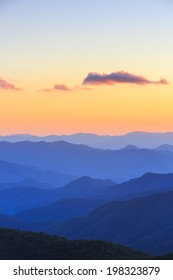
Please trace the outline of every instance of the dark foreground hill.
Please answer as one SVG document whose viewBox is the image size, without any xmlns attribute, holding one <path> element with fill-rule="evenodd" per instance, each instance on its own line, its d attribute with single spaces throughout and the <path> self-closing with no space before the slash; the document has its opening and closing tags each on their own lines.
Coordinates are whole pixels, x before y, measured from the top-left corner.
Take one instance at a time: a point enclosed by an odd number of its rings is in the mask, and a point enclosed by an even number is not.
<svg viewBox="0 0 173 280">
<path fill-rule="evenodd" d="M 89 259 L 87 260 L 95 259 L 99 260 L 110 259 L 150 259 L 151 257 L 147 255 L 123 246 L 116 245 L 112 243 L 108 243 L 101 241 L 97 241 L 77 240 L 73 241 L 60 237 L 50 236 L 42 233 L 24 232 L 20 231 L 1 228 L 0 231 L 0 260 L 14 260 L 18 259 L 23 260 L 31 259 L 30 260 L 76 260 Z"/>
</svg>

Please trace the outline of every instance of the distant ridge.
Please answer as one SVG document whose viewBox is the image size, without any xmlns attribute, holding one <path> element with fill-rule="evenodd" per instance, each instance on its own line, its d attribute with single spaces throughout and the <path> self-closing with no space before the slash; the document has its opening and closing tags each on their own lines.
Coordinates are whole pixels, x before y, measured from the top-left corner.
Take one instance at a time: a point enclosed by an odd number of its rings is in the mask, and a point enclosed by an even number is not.
<svg viewBox="0 0 173 280">
<path fill-rule="evenodd" d="M 0 213 L 3 214 L 12 215 L 17 213 L 21 211 L 33 208 L 40 207 L 54 203 L 61 200 L 68 199 L 72 199 L 79 198 L 86 203 L 88 208 L 93 208 L 99 204 L 94 202 L 92 203 L 83 200 L 88 199 L 93 199 L 97 196 L 105 189 L 116 184 L 111 181 L 107 180 L 100 180 L 86 177 L 82 177 L 75 180 L 62 187 L 55 189 L 42 189 L 29 184 L 21 186 L 21 182 L 14 184 L 13 188 L 8 188 L 0 189 Z M 72 200 L 69 204 L 71 205 Z M 79 205 L 81 202 L 79 200 Z"/>
<path fill-rule="evenodd" d="M 165 144 L 164 144 L 154 149 L 157 151 L 157 150 L 162 151 L 166 151 L 173 152 L 173 145 Z"/>
<path fill-rule="evenodd" d="M 75 178 L 74 176 L 67 175 L 59 172 L 51 171 L 48 170 L 44 171 L 31 167 L 26 166 L 28 165 L 22 165 L 17 163 L 11 162 L 13 161 L 0 160 L 0 183 L 14 183 L 25 180 L 24 181 L 23 183 L 35 182 L 41 180 L 40 186 L 44 187 L 44 184 L 41 184 L 43 181 L 47 187 L 48 189 L 50 184 L 50 188 L 53 188 L 62 186 L 66 184 Z"/>
<path fill-rule="evenodd" d="M 17 134 L 4 136 L 0 136 L 0 141 L 18 142 L 23 141 L 30 141 L 35 142 L 44 141 L 49 142 L 62 141 L 66 141 L 75 144 L 82 144 L 90 146 L 94 148 L 109 149 L 120 149 L 125 147 L 129 145 L 135 146 L 139 148 L 148 148 L 152 149 L 165 144 L 173 145 L 173 132 L 156 133 L 135 131 L 137 132 L 132 132 L 122 135 L 108 136 L 110 135 L 99 135 L 92 133 L 79 133 L 68 135 L 56 135 L 38 136 L 27 134 Z"/>
<path fill-rule="evenodd" d="M 89 176 L 90 177 L 104 179 L 109 179 L 116 182 L 126 181 L 133 178 L 141 176 L 147 172 L 162 173 L 173 173 L 173 153 L 170 153 L 148 149 L 130 148 L 116 150 L 95 148 L 90 147 L 83 144 L 73 144 L 65 141 L 49 142 L 42 141 L 36 142 L 25 141 L 21 142 L 13 143 L 1 141 L 0 144 L 0 158 L 5 161 L 14 162 L 21 165 L 30 166 L 43 171 L 50 170 L 75 177 Z"/>
<path fill-rule="evenodd" d="M 113 186 L 110 187 L 103 191 L 102 196 L 102 198 L 109 200 L 113 199 L 117 200 L 127 200 L 139 197 L 143 197 L 156 193 L 163 193 L 170 190 L 173 190 L 173 173 L 163 174 L 148 172 L 142 176 L 137 178 L 132 179 L 126 182 Z"/>
<path fill-rule="evenodd" d="M 133 145 L 129 145 L 127 146 L 126 146 L 120 150 L 137 150 L 139 148 Z"/>
</svg>

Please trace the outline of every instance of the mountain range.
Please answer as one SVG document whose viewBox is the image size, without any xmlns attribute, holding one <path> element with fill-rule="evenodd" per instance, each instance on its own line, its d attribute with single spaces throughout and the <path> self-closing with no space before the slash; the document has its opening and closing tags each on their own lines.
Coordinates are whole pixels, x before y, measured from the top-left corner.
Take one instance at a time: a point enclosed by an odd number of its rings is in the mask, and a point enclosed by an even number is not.
<svg viewBox="0 0 173 280">
<path fill-rule="evenodd" d="M 172 222 L 173 202 L 173 174 L 156 174 L 148 173 L 143 176 L 121 184 L 115 184 L 110 181 L 104 181 L 86 177 L 79 178 L 61 188 L 50 190 L 46 190 L 34 188 L 17 188 L 1 190 L 0 195 L 0 213 L 4 213 L 0 218 L 0 226 L 5 227 L 36 231 L 43 231 L 49 233 L 68 237 L 74 239 L 99 239 L 114 242 L 123 245 L 128 246 L 141 251 L 156 255 L 164 254 L 173 251 L 173 244 L 172 240 L 173 230 Z"/>
<path fill-rule="evenodd" d="M 37 199 L 30 188 L 31 195 L 26 197 L 22 191 L 19 188 L 17 194 L 20 200 L 25 202 L 25 208 L 28 204 L 29 209 L 23 208 L 21 203 L 19 201 L 17 204 L 21 211 L 17 211 L 15 217 L 24 222 L 62 221 L 64 220 L 68 220 L 75 217 L 81 217 L 85 216 L 90 212 L 99 206 L 109 201 L 119 201 L 130 200 L 136 198 L 148 196 L 152 194 L 166 192 L 173 189 L 173 174 L 156 174 L 148 173 L 139 178 L 134 179 L 121 184 L 116 184 L 110 181 L 104 181 L 86 177 L 79 178 L 59 189 L 52 191 L 37 192 L 38 196 Z M 10 207 L 6 208 L 6 212 L 1 206 L 0 211 L 5 214 L 9 214 L 9 209 L 11 209 L 10 213 L 15 213 L 14 209 L 15 204 L 12 209 L 13 204 L 11 200 Z M 33 208 L 32 196 L 38 207 Z M 8 193 L 6 191 L 6 197 L 8 197 Z M 27 198 L 30 197 L 29 204 Z M 4 194 L 0 196 L 4 198 Z M 1 205 L 3 205 L 2 200 Z"/>
<path fill-rule="evenodd" d="M 173 209 L 173 191 L 164 193 L 156 194 L 143 198 L 125 201 L 112 201 L 102 205 L 88 214 L 87 216 L 80 219 L 72 220 L 61 224 L 57 223 L 51 224 L 47 228 L 47 232 L 53 234 L 62 235 L 74 239 L 104 240 L 110 242 L 112 242 L 131 247 L 138 250 L 155 255 L 162 254 L 173 251 L 173 242 L 172 238 L 173 234 L 173 215 L 172 217 Z"/>
<path fill-rule="evenodd" d="M 94 198 L 100 195 L 102 191 L 111 186 L 115 184 L 111 181 L 107 180 L 100 180 L 92 178 L 86 177 L 82 177 L 75 180 L 68 184 L 63 187 L 54 189 L 45 189 L 37 188 L 32 186 L 17 184 L 11 188 L 4 188 L 0 190 L 0 213 L 5 214 L 12 215 L 25 210 L 43 206 L 62 200 L 67 199 L 73 199 L 78 198 L 85 199 L 89 199 L 92 201 L 88 201 L 88 208 L 90 204 L 92 209 L 101 203 L 102 199 L 100 199 L 95 205 Z M 69 207 L 68 203 L 66 203 L 66 207 Z M 85 206 L 87 204 L 82 200 Z"/>
<path fill-rule="evenodd" d="M 71 181 L 76 177 L 68 175 L 56 171 L 48 170 L 40 170 L 40 169 L 29 166 L 27 166 L 13 162 L 11 162 L 4 160 L 0 160 L 0 176 L 1 190 L 3 186 L 2 183 L 4 183 L 4 187 L 6 186 L 7 188 L 8 183 L 12 183 L 11 185 L 21 181 L 21 185 L 25 185 L 25 186 L 29 184 L 37 185 L 38 188 L 39 184 L 41 188 L 50 188 L 62 186 Z"/>
<path fill-rule="evenodd" d="M 10 142 L 0 142 L 0 156 L 2 161 L 6 161 L 18 164 L 27 167 L 41 170 L 45 172 L 57 172 L 63 174 L 67 174 L 67 176 L 75 178 L 83 176 L 88 176 L 100 179 L 108 179 L 116 182 L 120 182 L 139 177 L 147 172 L 160 173 L 169 173 L 173 172 L 173 153 L 160 150 L 138 149 L 133 149 L 107 150 L 97 149 L 82 145 L 78 145 L 60 141 L 48 143 L 46 142 L 26 142 L 8 143 Z M 53 181 L 53 173 L 51 177 Z M 54 185 L 56 183 L 55 179 Z"/>
<path fill-rule="evenodd" d="M 138 178 L 135 178 L 125 182 L 112 186 L 111 186 L 101 193 L 99 198 L 103 198 L 106 200 L 127 200 L 140 197 L 144 197 L 155 193 L 167 192 L 165 191 L 173 190 L 173 173 L 167 174 L 158 174 L 149 172 Z"/>
<path fill-rule="evenodd" d="M 98 135 L 72 135 L 75 141 L 87 140 L 91 145 L 76 144 L 63 141 L 51 141 L 57 137 L 46 139 L 30 139 L 30 135 L 16 135 L 15 139 L 10 135 L 8 140 L 12 142 L 0 141 L 0 227 L 28 230 L 35 232 L 41 231 L 53 235 L 58 235 L 77 240 L 87 239 L 92 240 L 100 240 L 117 243 L 156 256 L 165 254 L 173 251 L 173 243 L 172 239 L 173 231 L 172 221 L 173 203 L 173 146 L 167 140 L 159 146 L 154 146 L 158 139 L 171 139 L 172 134 L 156 135 L 133 133 L 122 139 L 138 139 L 142 143 L 141 137 L 153 137 L 155 142 L 150 141 L 152 148 L 141 148 L 128 140 L 126 145 L 116 150 L 115 149 L 96 148 L 91 147 L 93 141 L 98 140 Z M 115 145 L 118 140 L 111 137 Z M 21 141 L 23 136 L 28 141 Z"/>
<path fill-rule="evenodd" d="M 138 131 L 136 132 L 131 132 L 124 135 L 109 136 L 107 135 L 98 135 L 90 133 L 78 133 L 70 135 L 56 135 L 40 136 L 36 136 L 28 134 L 19 134 L 3 136 L 0 136 L 0 141 L 18 142 L 25 141 L 38 142 L 43 141 L 47 142 L 64 141 L 75 144 L 81 144 L 93 147 L 93 148 L 110 149 L 120 149 L 129 145 L 133 145 L 139 148 L 147 148 L 152 149 L 164 144 L 168 144 L 173 145 L 173 132 L 160 133 L 156 133 L 142 132 Z"/>
</svg>

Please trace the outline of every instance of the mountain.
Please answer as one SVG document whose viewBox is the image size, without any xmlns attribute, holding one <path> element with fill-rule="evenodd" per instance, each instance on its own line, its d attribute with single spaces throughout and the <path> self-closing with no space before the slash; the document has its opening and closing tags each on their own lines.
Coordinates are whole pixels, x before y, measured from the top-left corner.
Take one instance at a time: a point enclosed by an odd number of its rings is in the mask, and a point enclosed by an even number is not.
<svg viewBox="0 0 173 280">
<path fill-rule="evenodd" d="M 152 149 L 164 144 L 168 144 L 173 145 L 173 132 L 161 133 L 136 132 L 131 132 L 124 135 L 114 136 L 102 135 L 98 135 L 90 133 L 78 133 L 70 135 L 54 135 L 42 136 L 37 136 L 26 134 L 20 134 L 4 136 L 0 136 L 0 141 L 7 141 L 11 142 L 28 141 L 36 142 L 43 141 L 49 142 L 62 141 L 66 141 L 70 143 L 77 144 L 81 144 L 93 147 L 93 148 L 110 149 L 120 149 L 129 145 L 133 145 L 142 148 L 147 148 Z"/>
<path fill-rule="evenodd" d="M 43 141 L 48 142 L 65 141 L 74 144 L 81 144 L 95 148 L 108 149 L 120 149 L 125 147 L 129 145 L 137 146 L 139 148 L 145 148 L 152 149 L 164 144 L 168 144 L 173 145 L 173 132 L 159 133 L 140 132 L 131 132 L 124 135 L 111 136 L 107 135 L 98 135 L 90 133 L 78 133 L 70 135 L 56 135 L 40 136 L 36 136 L 28 134 L 18 134 L 14 135 L 0 136 L 0 141 L 17 142 L 27 141 L 38 142 Z"/>
<path fill-rule="evenodd" d="M 55 196 L 58 201 L 57 201 L 48 205 L 27 210 L 23 211 L 15 216 L 19 220 L 27 222 L 31 222 L 63 221 L 68 220 L 72 218 L 85 216 L 91 211 L 103 204 L 107 201 L 118 200 L 128 200 L 139 197 L 144 197 L 154 193 L 165 192 L 172 189 L 173 191 L 173 174 L 158 174 L 148 173 L 139 178 L 133 179 L 124 183 L 120 184 L 116 184 L 108 180 L 98 180 L 91 178 L 87 177 L 83 177 L 73 181 L 65 186 L 56 190 L 53 196 L 55 200 Z"/>
<path fill-rule="evenodd" d="M 6 189 L 11 189 L 15 188 L 13 189 L 20 187 L 20 188 L 31 187 L 32 185 L 32 188 L 45 189 L 52 189 L 56 188 L 54 186 L 47 183 L 43 183 L 35 180 L 33 179 L 24 179 L 15 183 L 0 183 L 0 191 Z"/>
<path fill-rule="evenodd" d="M 49 227 L 50 228 L 46 231 L 51 233 L 65 236 L 74 239 L 99 239 L 124 245 L 139 250 L 156 255 L 161 255 L 173 251 L 173 243 L 172 239 L 173 233 L 173 219 L 172 215 L 173 211 L 173 191 L 169 192 L 152 195 L 148 197 L 126 201 L 114 201 L 106 203 L 93 211 L 85 218 L 72 220 L 60 225 L 55 223 Z"/>
<path fill-rule="evenodd" d="M 35 180 L 36 181 L 40 183 L 40 186 L 42 181 L 43 182 L 42 187 L 46 184 L 46 188 L 48 188 L 48 184 L 53 185 L 49 187 L 54 187 L 52 186 L 57 187 L 62 186 L 74 179 L 74 176 L 66 175 L 61 173 L 57 171 L 53 171 L 45 170 L 46 171 L 40 170 L 35 168 L 22 165 L 17 163 L 0 160 L 0 182 L 3 183 L 15 183 L 19 181 L 23 181 L 24 186 L 24 182 L 28 185 L 30 181 L 30 186 L 32 186 L 32 183 L 36 184 Z"/>
<path fill-rule="evenodd" d="M 160 146 L 155 148 L 156 151 L 160 151 L 173 152 L 173 145 L 165 144 L 164 144 Z"/>
<path fill-rule="evenodd" d="M 6 214 L 8 215 L 12 215 L 23 210 L 41 206 L 51 203 L 57 199 L 54 196 L 54 191 L 52 190 L 43 189 L 39 189 L 32 187 L 21 187 L 17 186 L 16 188 L 6 189 L 4 189 L 0 190 L 0 213 Z"/>
<path fill-rule="evenodd" d="M 108 243 L 101 241 L 96 241 L 78 240 L 74 241 L 70 240 L 60 237 L 51 236 L 41 233 L 26 232 L 2 228 L 0 231 L 0 259 L 3 260 L 119 260 L 150 259 L 151 256 L 144 254 L 126 247 L 121 246 L 116 244 Z"/>
<path fill-rule="evenodd" d="M 56 190 L 56 194 L 59 199 L 66 198 L 66 199 L 73 198 L 79 198 L 77 197 L 84 198 L 88 198 L 92 199 L 95 198 L 101 194 L 104 189 L 106 191 L 109 187 L 117 185 L 116 184 L 116 183 L 110 180 L 105 180 L 95 179 L 87 176 L 83 176 L 75 180 Z"/>
<path fill-rule="evenodd" d="M 1 159 L 4 160 L 14 162 L 21 165 L 32 166 L 37 169 L 45 170 L 49 170 L 66 174 L 70 174 L 77 177 L 86 176 L 103 179 L 109 179 L 118 182 L 125 181 L 142 175 L 148 172 L 159 173 L 169 173 L 173 172 L 173 153 L 165 154 L 161 151 L 142 149 L 128 149 L 115 151 L 111 150 L 104 150 L 91 148 L 83 145 L 76 145 L 60 141 L 62 142 L 54 142 L 50 143 L 42 142 L 20 142 L 16 143 L 0 142 L 0 151 Z"/>
<path fill-rule="evenodd" d="M 112 186 L 103 191 L 99 198 L 103 198 L 106 200 L 123 200 L 147 196 L 150 194 L 152 194 L 160 192 L 165 192 L 169 190 L 173 190 L 173 173 L 167 174 L 159 174 L 153 173 L 149 172 L 151 173 L 147 173 L 142 176 L 138 178 L 132 179 L 126 182 Z"/>
<path fill-rule="evenodd" d="M 128 145 L 124 147 L 119 150 L 125 150 L 123 151 L 128 150 L 137 150 L 139 148 L 133 145 Z"/>
<path fill-rule="evenodd" d="M 14 217 L 18 220 L 22 222 L 33 223 L 45 223 L 43 224 L 50 223 L 60 221 L 65 221 L 74 218 L 86 216 L 90 212 L 105 202 L 101 200 L 78 198 L 73 198 L 71 199 L 64 199 L 60 200 L 48 205 L 41 207 L 26 210 L 16 214 Z M 34 228 L 38 228 L 36 227 L 34 226 Z"/>
<path fill-rule="evenodd" d="M 108 201 L 117 200 L 129 200 L 133 198 L 144 197 L 157 193 L 166 192 L 169 190 L 173 190 L 173 174 L 156 174 L 148 173 L 139 178 L 133 179 L 124 183 L 120 184 L 115 184 L 108 180 L 103 181 L 90 178 L 86 177 L 83 177 L 73 181 L 65 186 L 56 190 L 51 195 L 56 201 L 52 203 L 45 206 L 37 207 L 33 209 L 26 210 L 16 214 L 15 217 L 20 220 L 26 222 L 44 222 L 63 221 L 68 220 L 72 218 L 85 216 L 94 209 Z"/>
<path fill-rule="evenodd" d="M 0 228 L 24 228 L 24 224 L 13 217 L 12 217 L 5 215 L 0 214 Z"/>
<path fill-rule="evenodd" d="M 107 180 L 100 180 L 87 177 L 84 177 L 77 179 L 68 184 L 63 187 L 55 189 L 45 189 L 37 188 L 29 186 L 20 186 L 20 184 L 10 189 L 8 188 L 4 188 L 0 190 L 0 213 L 11 215 L 15 214 L 22 211 L 33 208 L 40 207 L 50 204 L 63 199 L 76 198 L 80 198 L 87 199 L 92 198 L 92 199 L 100 194 L 102 190 L 114 184 L 116 184 L 111 181 Z M 93 204 L 92 208 L 95 206 Z"/>
<path fill-rule="evenodd" d="M 44 189 L 55 189 L 55 186 L 51 185 L 47 183 L 42 183 L 44 182 L 37 181 L 33 179 L 24 179 L 20 181 L 19 180 L 16 184 L 14 183 L 7 184 L 12 187 L 12 186 L 16 188 L 17 187 L 21 187 L 25 188 L 26 187 L 30 187 L 32 186 L 33 188 Z M 56 189 L 58 186 L 59 185 L 56 185 Z"/>
</svg>

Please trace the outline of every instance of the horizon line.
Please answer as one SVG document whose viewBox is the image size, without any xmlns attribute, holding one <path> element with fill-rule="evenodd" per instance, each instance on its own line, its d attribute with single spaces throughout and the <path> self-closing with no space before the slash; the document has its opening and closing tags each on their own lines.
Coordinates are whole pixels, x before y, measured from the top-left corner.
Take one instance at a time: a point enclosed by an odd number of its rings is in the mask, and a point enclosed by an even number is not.
<svg viewBox="0 0 173 280">
<path fill-rule="evenodd" d="M 10 137 L 14 136 L 19 137 L 17 136 L 32 137 L 36 137 L 40 138 L 49 137 L 65 137 L 79 135 L 91 135 L 101 137 L 118 137 L 125 136 L 131 134 L 139 133 L 140 134 L 169 134 L 173 133 L 173 131 L 156 131 L 150 132 L 152 131 L 147 131 L 133 130 L 135 131 L 130 131 L 125 133 L 119 134 L 99 134 L 92 132 L 77 132 L 69 134 L 47 134 L 41 135 L 29 133 L 16 133 L 0 135 L 0 137 Z"/>
</svg>

